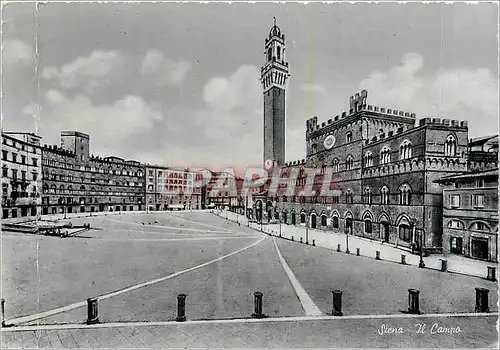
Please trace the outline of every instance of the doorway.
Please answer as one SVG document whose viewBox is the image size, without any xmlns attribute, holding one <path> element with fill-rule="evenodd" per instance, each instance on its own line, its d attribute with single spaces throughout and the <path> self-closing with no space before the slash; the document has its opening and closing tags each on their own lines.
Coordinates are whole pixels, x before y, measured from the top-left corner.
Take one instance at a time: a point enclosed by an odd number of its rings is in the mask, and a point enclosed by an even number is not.
<svg viewBox="0 0 500 350">
<path fill-rule="evenodd" d="M 382 236 L 385 243 L 389 243 L 389 223 L 387 222 L 382 222 L 381 227 L 382 225 Z"/>
<path fill-rule="evenodd" d="M 296 225 L 296 215 L 294 211 L 291 215 L 292 215 L 291 217 L 292 225 Z"/>
<path fill-rule="evenodd" d="M 462 254 L 463 242 L 462 238 L 460 237 L 450 237 L 450 252 L 454 254 Z"/>
<path fill-rule="evenodd" d="M 311 215 L 311 228 L 315 229 L 316 227 L 316 215 L 312 214 L 314 215 Z"/>
<path fill-rule="evenodd" d="M 472 257 L 485 260 L 488 259 L 488 241 L 487 239 L 479 238 L 472 238 L 472 246 L 471 253 Z"/>
<path fill-rule="evenodd" d="M 346 231 L 347 229 L 348 233 L 352 234 L 353 224 L 352 218 L 346 218 L 345 221 Z"/>
</svg>

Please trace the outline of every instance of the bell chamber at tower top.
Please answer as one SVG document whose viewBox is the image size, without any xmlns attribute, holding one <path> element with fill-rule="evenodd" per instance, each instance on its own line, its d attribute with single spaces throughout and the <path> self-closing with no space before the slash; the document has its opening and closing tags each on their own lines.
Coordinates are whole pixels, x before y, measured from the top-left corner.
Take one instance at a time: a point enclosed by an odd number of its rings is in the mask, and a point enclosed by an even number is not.
<svg viewBox="0 0 500 350">
<path fill-rule="evenodd" d="M 261 81 L 265 92 L 272 87 L 277 87 L 283 89 L 285 89 L 288 78 L 290 76 L 289 71 L 289 66 L 285 59 L 285 52 L 286 48 L 285 41 L 285 37 L 280 28 L 276 24 L 276 20 L 274 20 L 274 24 L 269 33 L 269 35 L 265 40 L 265 63 L 261 69 Z"/>
</svg>

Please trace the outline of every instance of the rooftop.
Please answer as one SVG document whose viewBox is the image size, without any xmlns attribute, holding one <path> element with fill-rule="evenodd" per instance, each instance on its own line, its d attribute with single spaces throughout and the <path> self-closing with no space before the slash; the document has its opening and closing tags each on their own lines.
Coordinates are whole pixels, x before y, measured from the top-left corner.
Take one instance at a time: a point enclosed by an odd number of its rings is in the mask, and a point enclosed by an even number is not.
<svg viewBox="0 0 500 350">
<path fill-rule="evenodd" d="M 472 173 L 468 173 L 457 175 L 452 175 L 443 177 L 434 181 L 434 182 L 441 183 L 450 181 L 455 180 L 471 178 L 481 178 L 489 176 L 497 176 L 498 178 L 498 168 L 495 169 Z"/>
</svg>

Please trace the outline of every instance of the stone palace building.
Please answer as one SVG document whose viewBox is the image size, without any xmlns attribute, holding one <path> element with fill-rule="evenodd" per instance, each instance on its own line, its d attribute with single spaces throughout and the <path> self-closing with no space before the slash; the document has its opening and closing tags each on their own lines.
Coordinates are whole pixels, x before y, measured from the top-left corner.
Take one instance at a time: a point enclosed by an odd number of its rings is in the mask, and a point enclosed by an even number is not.
<svg viewBox="0 0 500 350">
<path fill-rule="evenodd" d="M 270 180 L 260 195 L 254 197 L 256 213 L 262 208 L 263 220 L 280 220 L 283 224 L 301 225 L 355 235 L 386 242 L 408 250 L 424 248 L 429 252 L 441 251 L 443 244 L 443 187 L 436 181 L 443 177 L 461 174 L 468 171 L 468 122 L 441 118 L 416 118 L 415 113 L 367 104 L 368 92 L 364 90 L 349 98 L 349 109 L 326 121 L 319 122 L 316 116 L 307 120 L 305 127 L 306 159 L 282 163 L 285 148 L 282 132 L 275 127 L 284 125 L 286 79 L 280 75 L 280 68 L 286 67 L 284 74 L 288 77 L 288 64 L 284 62 L 284 36 L 275 24 L 266 40 L 266 62 L 262 70 L 262 80 L 264 92 L 264 165 L 274 176 L 282 179 L 274 192 L 270 191 Z M 317 193 L 311 196 L 298 195 L 306 186 L 306 168 L 318 169 L 312 187 Z M 320 192 L 325 176 L 331 177 L 329 181 L 329 190 L 337 190 L 334 195 L 322 196 Z M 287 188 L 296 183 L 293 193 L 287 193 Z M 298 173 L 297 180 L 292 175 L 294 170 Z M 275 110 L 269 104 L 277 106 Z"/>
</svg>

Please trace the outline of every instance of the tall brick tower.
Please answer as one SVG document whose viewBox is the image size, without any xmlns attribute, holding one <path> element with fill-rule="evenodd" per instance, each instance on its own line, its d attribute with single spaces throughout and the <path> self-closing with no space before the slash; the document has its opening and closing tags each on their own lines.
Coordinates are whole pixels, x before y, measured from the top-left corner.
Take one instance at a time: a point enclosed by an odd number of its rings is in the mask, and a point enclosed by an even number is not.
<svg viewBox="0 0 500 350">
<path fill-rule="evenodd" d="M 264 166 L 269 167 L 271 161 L 282 166 L 285 162 L 285 96 L 286 86 L 289 76 L 289 64 L 285 60 L 285 36 L 276 24 L 276 20 L 274 17 L 274 24 L 265 40 L 265 52 L 266 62 L 261 69 L 261 78 L 264 94 Z"/>
</svg>

